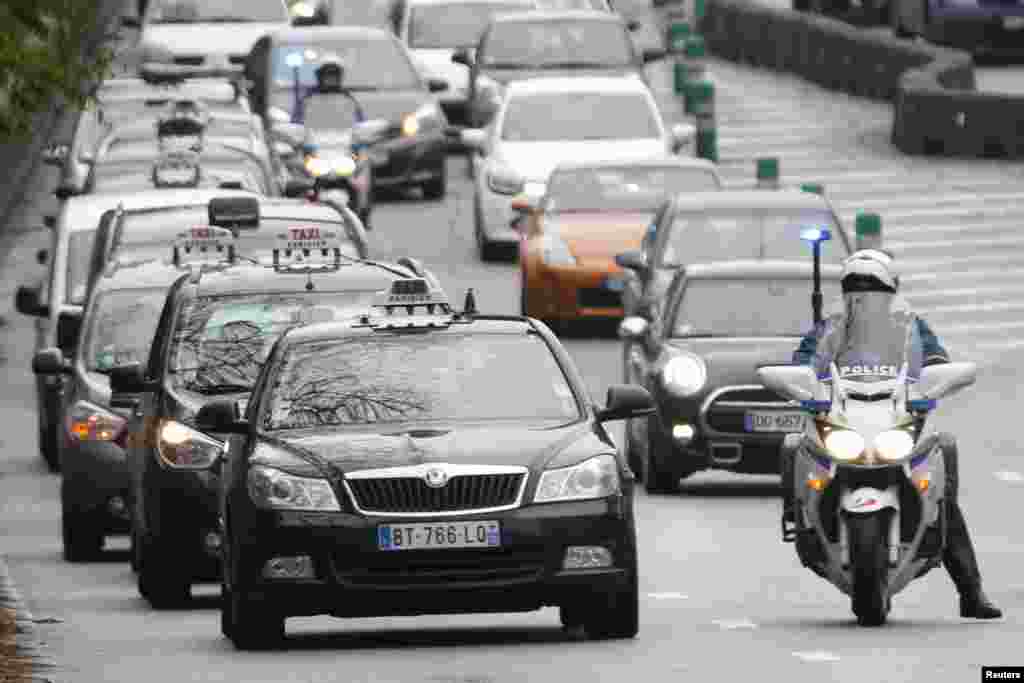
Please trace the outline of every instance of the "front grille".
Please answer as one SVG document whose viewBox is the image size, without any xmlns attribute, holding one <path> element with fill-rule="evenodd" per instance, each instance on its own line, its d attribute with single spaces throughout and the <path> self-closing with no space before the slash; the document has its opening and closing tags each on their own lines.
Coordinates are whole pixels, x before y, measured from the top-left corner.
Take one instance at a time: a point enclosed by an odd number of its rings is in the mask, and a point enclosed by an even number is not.
<svg viewBox="0 0 1024 683">
<path fill-rule="evenodd" d="M 340 551 L 335 557 L 335 574 L 340 582 L 358 586 L 409 587 L 451 586 L 461 584 L 515 583 L 535 580 L 544 570 L 544 557 L 541 551 L 517 549 L 422 551 L 409 551 L 369 557 L 360 554 L 359 567 L 349 567 L 353 556 L 347 551 Z"/>
<path fill-rule="evenodd" d="M 452 477 L 444 487 L 430 488 L 422 478 L 408 477 L 395 478 L 351 479 L 346 482 L 358 508 L 364 512 L 401 513 L 432 513 L 469 511 L 502 507 L 513 505 L 517 500 L 525 475 L 521 473 L 504 474 L 462 475 Z"/>
<path fill-rule="evenodd" d="M 622 302 L 621 293 L 609 290 L 598 288 L 579 288 L 577 294 L 578 305 L 582 308 L 618 308 L 622 307 Z"/>
<path fill-rule="evenodd" d="M 744 388 L 730 389 L 718 395 L 715 400 L 715 403 L 722 402 L 741 402 L 764 403 L 785 402 L 786 400 L 771 390 L 761 387 L 757 388 Z"/>
<path fill-rule="evenodd" d="M 770 390 L 762 387 L 736 387 L 721 390 L 709 405 L 705 417 L 708 427 L 717 432 L 732 434 L 742 434 L 747 433 L 745 417 L 748 410 L 774 410 L 783 409 L 788 401 Z"/>
</svg>

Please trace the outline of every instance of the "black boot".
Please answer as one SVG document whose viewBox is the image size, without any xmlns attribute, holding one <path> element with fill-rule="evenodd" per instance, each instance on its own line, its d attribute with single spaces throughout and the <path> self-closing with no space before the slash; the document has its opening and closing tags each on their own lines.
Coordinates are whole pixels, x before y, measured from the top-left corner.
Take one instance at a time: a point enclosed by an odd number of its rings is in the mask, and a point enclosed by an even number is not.
<svg viewBox="0 0 1024 683">
<path fill-rule="evenodd" d="M 947 505 L 948 523 L 947 545 L 943 555 L 943 562 L 960 595 L 960 615 L 965 618 L 988 619 L 1000 618 L 1003 614 L 986 596 L 981 587 L 981 578 L 977 560 L 962 512 L 954 500 Z"/>
<path fill-rule="evenodd" d="M 964 618 L 985 619 L 997 619 L 1002 617 L 1002 611 L 991 602 L 980 588 L 966 593 L 961 593 L 960 600 L 960 616 Z"/>
</svg>

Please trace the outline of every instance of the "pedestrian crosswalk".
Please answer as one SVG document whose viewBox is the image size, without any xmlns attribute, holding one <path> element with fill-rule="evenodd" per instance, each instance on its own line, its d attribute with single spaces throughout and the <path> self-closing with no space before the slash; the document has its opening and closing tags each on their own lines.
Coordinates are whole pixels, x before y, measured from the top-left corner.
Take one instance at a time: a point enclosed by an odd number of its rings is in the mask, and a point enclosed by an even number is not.
<svg viewBox="0 0 1024 683">
<path fill-rule="evenodd" d="M 711 59 L 708 66 L 716 86 L 716 114 L 720 168 L 727 187 L 752 187 L 758 157 L 778 157 L 782 186 L 797 187 L 803 183 L 820 183 L 851 234 L 857 213 L 867 211 L 882 215 L 884 244 L 896 254 L 903 276 L 904 294 L 933 327 L 954 356 L 987 364 L 1003 352 L 1024 347 L 1024 164 L 1009 161 L 906 157 L 887 142 L 892 122 L 892 106 L 822 89 L 792 76 Z M 675 97 L 668 68 L 653 74 L 652 84 L 662 101 Z"/>
</svg>

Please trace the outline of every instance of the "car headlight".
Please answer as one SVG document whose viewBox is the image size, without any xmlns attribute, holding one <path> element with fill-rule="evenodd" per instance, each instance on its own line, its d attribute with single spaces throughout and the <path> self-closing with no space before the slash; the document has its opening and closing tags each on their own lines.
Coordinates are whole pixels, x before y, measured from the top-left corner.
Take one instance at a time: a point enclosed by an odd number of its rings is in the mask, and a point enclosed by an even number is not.
<svg viewBox="0 0 1024 683">
<path fill-rule="evenodd" d="M 895 429 L 882 432 L 876 436 L 873 444 L 875 453 L 882 461 L 895 462 L 902 460 L 911 454 L 915 445 L 913 437 L 906 431 L 902 429 Z"/>
<path fill-rule="evenodd" d="M 76 442 L 99 441 L 120 442 L 124 434 L 127 420 L 123 417 L 114 413 L 107 409 L 86 401 L 77 401 L 68 412 L 67 423 L 67 432 L 70 440 Z"/>
<path fill-rule="evenodd" d="M 542 259 L 546 265 L 563 266 L 573 266 L 577 265 L 577 260 L 563 239 L 555 233 L 545 233 L 541 239 L 541 249 Z"/>
<path fill-rule="evenodd" d="M 865 439 L 856 431 L 845 429 L 832 429 L 824 436 L 824 444 L 828 452 L 834 459 L 844 462 L 850 462 L 860 458 L 866 447 Z"/>
<path fill-rule="evenodd" d="M 689 355 L 679 355 L 668 361 L 662 370 L 662 379 L 665 386 L 671 393 L 683 397 L 695 394 L 703 388 L 706 382 L 706 368 L 702 360 L 695 356 Z"/>
<path fill-rule="evenodd" d="M 435 104 L 431 103 L 422 106 L 415 112 L 407 114 L 402 118 L 402 135 L 405 137 L 412 137 L 422 133 L 430 132 L 443 126 L 443 116 Z"/>
<path fill-rule="evenodd" d="M 353 158 L 346 156 L 333 159 L 326 159 L 316 156 L 310 156 L 306 158 L 304 165 L 307 171 L 314 177 L 319 177 L 324 175 L 335 174 L 342 176 L 350 176 L 356 171 L 356 163 Z"/>
<path fill-rule="evenodd" d="M 328 511 L 340 511 L 340 505 L 329 482 L 323 479 L 294 476 L 274 468 L 254 464 L 249 470 L 247 478 L 247 487 L 251 499 L 259 507 L 274 509 Z"/>
<path fill-rule="evenodd" d="M 192 468 L 201 469 L 208 467 L 224 453 L 227 445 L 177 421 L 169 420 L 160 425 L 157 436 L 157 452 L 160 459 L 169 467 L 188 469 Z"/>
<path fill-rule="evenodd" d="M 589 459 L 574 466 L 545 471 L 541 476 L 534 498 L 534 502 L 547 502 L 596 499 L 603 498 L 617 494 L 621 490 L 617 464 L 614 457 L 606 454 Z"/>
</svg>

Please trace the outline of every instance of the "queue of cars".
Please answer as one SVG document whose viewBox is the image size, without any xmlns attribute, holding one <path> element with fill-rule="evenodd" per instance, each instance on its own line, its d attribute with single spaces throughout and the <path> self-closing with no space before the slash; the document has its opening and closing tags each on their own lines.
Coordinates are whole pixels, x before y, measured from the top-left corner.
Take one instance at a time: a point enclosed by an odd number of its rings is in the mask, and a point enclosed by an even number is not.
<svg viewBox="0 0 1024 683">
<path fill-rule="evenodd" d="M 849 253 L 849 240 L 826 199 L 810 193 L 724 190 L 715 165 L 687 154 L 694 128 L 664 121 L 642 70 L 664 51 L 636 49 L 630 34 L 638 27 L 604 3 L 537 0 L 376 0 L 349 23 L 347 3 L 220 0 L 152 0 L 141 4 L 140 73 L 102 84 L 71 139 L 47 150 L 46 160 L 62 168 L 51 249 L 38 257 L 49 269 L 41 285 L 18 288 L 17 309 L 39 319 L 36 357 L 41 452 L 61 472 L 62 532 L 67 561 L 92 560 L 112 533 L 128 533 L 139 592 L 155 609 L 182 605 L 196 582 L 221 582 L 221 632 L 242 650 L 280 643 L 288 616 L 371 616 L 559 609 L 562 623 L 602 638 L 635 637 L 639 627 L 634 493 L 638 475 L 651 492 L 671 491 L 682 477 L 707 466 L 771 472 L 783 434 L 799 428 L 790 410 L 754 380 L 758 359 L 774 358 L 809 326 L 809 307 L 800 301 L 810 276 L 798 240 L 805 227 L 827 228 Z M 482 258 L 519 254 L 522 316 L 481 315 L 471 291 L 457 310 L 434 273 L 412 257 L 388 263 L 371 260 L 367 233 L 375 190 L 416 188 L 430 201 L 447 195 L 446 155 L 454 142 L 472 151 L 475 234 Z M 603 409 L 589 401 L 583 378 L 551 328 L 582 317 L 622 319 L 624 384 L 610 387 Z M 626 447 L 620 453 L 605 424 L 626 419 Z M 322 67 L 341 67 L 342 82 L 327 87 Z"/>
</svg>

